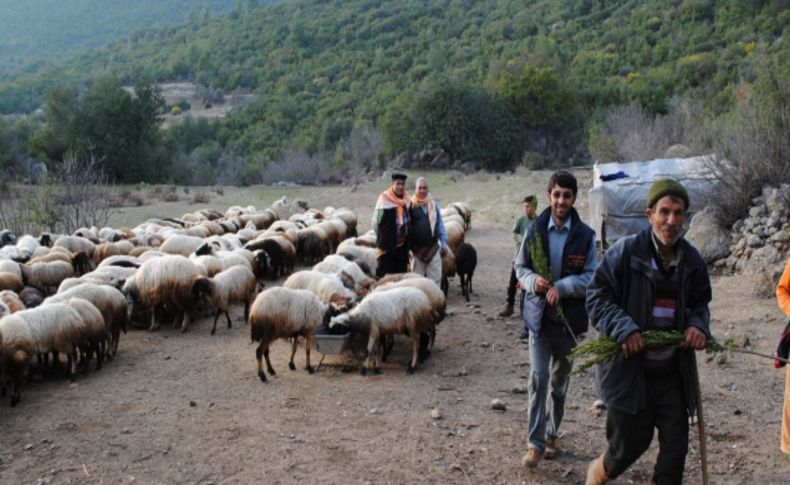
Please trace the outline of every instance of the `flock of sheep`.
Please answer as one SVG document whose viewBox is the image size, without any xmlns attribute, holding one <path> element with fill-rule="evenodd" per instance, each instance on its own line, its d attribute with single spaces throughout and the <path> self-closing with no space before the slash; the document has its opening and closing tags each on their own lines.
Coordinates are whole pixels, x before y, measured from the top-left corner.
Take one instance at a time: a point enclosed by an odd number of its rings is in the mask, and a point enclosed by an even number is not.
<svg viewBox="0 0 790 485">
<path fill-rule="evenodd" d="M 266 382 L 261 360 L 265 357 L 268 374 L 276 374 L 269 359 L 269 344 L 280 338 L 294 339 L 289 366 L 292 370 L 299 336 L 305 339 L 306 369 L 311 372 L 310 349 L 319 329 L 335 333 L 357 332 L 368 337 L 368 356 L 361 371 L 366 374 L 372 357 L 376 373 L 386 348 L 381 339 L 400 334 L 409 335 L 413 355 L 407 367 L 409 373 L 430 352 L 438 325 L 445 316 L 448 279 L 459 273 L 467 300 L 476 261 L 475 249 L 463 241 L 471 222 L 471 208 L 459 202 L 442 209 L 451 248 L 443 258 L 442 285 L 414 273 L 390 275 L 376 281 L 375 234 L 357 235 L 357 215 L 349 208 L 310 209 L 306 202 L 281 199 L 265 210 L 235 206 L 222 213 L 213 209 L 198 210 L 178 218 L 151 219 L 133 228 L 81 228 L 71 235 L 16 236 L 5 230 L 0 232 L 0 396 L 10 391 L 12 407 L 21 400 L 20 387 L 34 368 L 44 374 L 61 368 L 61 355 L 66 356 L 68 377 L 73 381 L 78 365 L 86 367 L 95 356 L 97 370 L 118 352 L 120 335 L 135 321 L 155 331 L 164 320 L 186 331 L 198 308 L 214 312 L 212 335 L 222 314 L 231 328 L 230 305 L 243 304 L 251 339 L 255 342 L 258 377 Z M 274 280 L 287 275 L 283 285 L 258 292 L 266 280 Z M 311 269 L 292 273 L 296 264 L 313 265 Z"/>
</svg>

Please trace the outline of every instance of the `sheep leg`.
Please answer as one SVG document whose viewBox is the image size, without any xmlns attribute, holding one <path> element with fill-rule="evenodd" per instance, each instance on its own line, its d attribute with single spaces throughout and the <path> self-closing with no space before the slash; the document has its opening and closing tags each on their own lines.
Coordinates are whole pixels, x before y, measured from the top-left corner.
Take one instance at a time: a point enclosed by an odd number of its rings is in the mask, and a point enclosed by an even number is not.
<svg viewBox="0 0 790 485">
<path fill-rule="evenodd" d="M 227 322 L 227 328 L 232 328 L 231 321 L 231 319 L 229 315 L 229 313 L 226 309 L 225 314 Z"/>
<path fill-rule="evenodd" d="M 412 346 L 412 356 L 411 360 L 407 364 L 407 374 L 413 374 L 419 359 L 422 338 L 422 334 L 415 331 L 410 335 Z"/>
<path fill-rule="evenodd" d="M 310 350 L 313 343 L 314 337 L 310 336 L 306 336 L 305 339 L 306 366 L 305 368 L 310 374 L 314 374 L 314 370 L 310 363 Z"/>
<path fill-rule="evenodd" d="M 267 369 L 270 375 L 276 375 L 275 371 L 271 365 L 269 354 L 269 344 L 267 344 L 263 352 L 263 355 L 265 359 L 266 363 Z"/>
<path fill-rule="evenodd" d="M 0 383 L 0 397 L 5 397 L 7 394 L 7 388 L 5 383 Z"/>
<path fill-rule="evenodd" d="M 294 336 L 293 338 L 292 345 L 292 352 L 290 358 L 289 365 L 289 369 L 291 370 L 295 370 L 296 368 L 294 362 L 294 357 L 297 350 L 298 340 L 298 336 Z"/>
<path fill-rule="evenodd" d="M 429 358 L 430 352 L 431 334 L 430 332 L 426 332 L 419 335 L 419 363 L 423 363 L 425 359 Z"/>
<path fill-rule="evenodd" d="M 181 327 L 181 333 L 186 332 L 190 318 L 190 315 L 188 311 L 184 311 L 183 314 L 182 322 Z"/>
<path fill-rule="evenodd" d="M 244 311 L 244 321 L 247 322 L 249 318 L 249 314 L 250 302 L 248 299 L 246 302 L 245 300 Z"/>
<path fill-rule="evenodd" d="M 101 370 L 102 364 L 104 360 L 105 356 L 105 341 L 101 341 L 96 344 L 96 354 L 97 358 L 96 371 Z"/>
<path fill-rule="evenodd" d="M 368 341 L 367 351 L 367 355 L 360 373 L 364 376 L 367 375 L 370 359 L 372 354 L 375 347 L 378 342 L 378 336 L 372 329 Z"/>
<path fill-rule="evenodd" d="M 215 334 L 217 322 L 220 315 L 220 311 L 221 310 L 217 309 L 215 315 L 215 317 L 212 329 L 211 330 L 210 334 L 213 335 Z"/>
<path fill-rule="evenodd" d="M 473 274 L 470 274 L 468 278 L 468 283 L 469 293 L 475 293 L 473 292 L 472 279 Z"/>
<path fill-rule="evenodd" d="M 18 378 L 13 379 L 11 383 L 11 387 L 10 391 L 11 395 L 11 407 L 15 407 L 21 400 L 21 378 L 17 377 Z"/>
<path fill-rule="evenodd" d="M 257 370 L 258 376 L 262 382 L 268 382 L 264 372 L 262 368 L 262 362 L 263 348 L 264 342 L 260 342 L 262 343 L 257 347 L 256 352 Z"/>
<path fill-rule="evenodd" d="M 157 309 L 153 308 L 149 310 L 149 319 L 150 323 L 148 331 L 154 331 L 158 329 L 158 328 L 156 324 L 156 310 Z"/>
<path fill-rule="evenodd" d="M 68 362 L 69 370 L 68 368 L 69 376 L 69 380 L 72 384 L 75 379 L 76 371 L 77 353 L 73 352 L 68 354 Z"/>
</svg>

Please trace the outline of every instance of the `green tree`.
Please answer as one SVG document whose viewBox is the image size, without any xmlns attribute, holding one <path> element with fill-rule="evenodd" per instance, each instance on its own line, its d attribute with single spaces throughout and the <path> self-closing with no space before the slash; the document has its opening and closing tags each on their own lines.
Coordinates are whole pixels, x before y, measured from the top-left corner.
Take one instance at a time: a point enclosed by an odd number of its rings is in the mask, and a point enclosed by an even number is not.
<svg viewBox="0 0 790 485">
<path fill-rule="evenodd" d="M 45 125 L 34 137 L 32 144 L 54 161 L 62 161 L 66 153 L 70 152 L 81 157 L 96 156 L 111 179 L 118 181 L 158 180 L 162 178 L 162 167 L 155 164 L 160 144 L 159 127 L 164 100 L 156 87 L 150 83 L 139 82 L 134 85 L 133 94 L 123 89 L 116 79 L 105 79 L 98 82 L 80 99 L 73 88 L 60 88 L 50 92 L 47 103 L 47 120 Z"/>
<path fill-rule="evenodd" d="M 520 150 L 519 130 L 515 119 L 502 103 L 492 98 L 481 89 L 456 81 L 442 79 L 415 96 L 397 101 L 384 117 L 382 128 L 386 143 L 392 153 L 404 153 L 410 156 L 423 149 L 442 150 L 453 161 L 478 161 L 491 168 L 501 168 L 507 165 Z"/>
<path fill-rule="evenodd" d="M 575 93 L 561 78 L 554 68 L 537 68 L 527 65 L 521 73 L 516 75 L 504 72 L 497 85 L 497 94 L 503 99 L 517 119 L 525 128 L 529 129 L 556 132 L 567 128 L 577 116 L 577 102 Z"/>
</svg>

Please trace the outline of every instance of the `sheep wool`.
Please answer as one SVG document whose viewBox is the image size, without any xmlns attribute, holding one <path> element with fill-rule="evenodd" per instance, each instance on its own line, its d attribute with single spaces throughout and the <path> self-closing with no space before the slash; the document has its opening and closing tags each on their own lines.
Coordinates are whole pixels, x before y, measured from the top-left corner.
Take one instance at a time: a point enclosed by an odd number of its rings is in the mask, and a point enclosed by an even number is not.
<svg viewBox="0 0 790 485">
<path fill-rule="evenodd" d="M 261 292 L 256 298 L 251 308 L 248 323 L 252 342 L 261 342 L 256 350 L 257 372 L 261 381 L 266 382 L 266 377 L 262 365 L 262 357 L 265 358 L 267 369 L 270 375 L 276 375 L 269 358 L 269 345 L 279 338 L 293 338 L 292 350 L 288 368 L 295 370 L 294 357 L 297 348 L 298 336 L 303 336 L 305 340 L 306 370 L 313 374 L 313 369 L 310 363 L 310 351 L 315 332 L 328 321 L 333 312 L 331 305 L 325 305 L 311 292 L 304 290 L 275 287 Z"/>
<path fill-rule="evenodd" d="M 419 360 L 420 334 L 432 332 L 433 325 L 432 306 L 427 296 L 420 290 L 409 286 L 382 291 L 375 291 L 367 295 L 357 306 L 347 313 L 334 317 L 330 320 L 329 327 L 343 327 L 369 335 L 367 354 L 362 370 L 363 375 L 367 374 L 371 356 L 375 355 L 374 370 L 378 374 L 381 357 L 380 337 L 385 335 L 408 334 L 412 344 L 412 358 L 406 367 L 409 373 L 413 372 Z"/>
</svg>

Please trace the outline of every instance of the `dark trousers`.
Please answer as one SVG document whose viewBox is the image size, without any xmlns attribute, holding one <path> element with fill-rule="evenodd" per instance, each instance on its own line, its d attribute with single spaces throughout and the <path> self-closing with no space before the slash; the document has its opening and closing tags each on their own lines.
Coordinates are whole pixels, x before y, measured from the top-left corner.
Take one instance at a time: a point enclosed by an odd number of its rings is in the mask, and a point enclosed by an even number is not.
<svg viewBox="0 0 790 485">
<path fill-rule="evenodd" d="M 612 408 L 608 409 L 606 428 L 608 447 L 604 460 L 604 466 L 610 479 L 620 475 L 648 449 L 653 437 L 654 428 L 658 428 L 659 451 L 653 474 L 653 482 L 659 485 L 682 483 L 685 460 L 688 449 L 688 417 L 682 384 L 682 378 L 677 372 L 667 377 L 647 377 L 647 407 L 633 415 Z"/>
<path fill-rule="evenodd" d="M 393 251 L 388 252 L 377 258 L 378 264 L 376 274 L 379 278 L 388 274 L 399 273 L 404 273 L 408 271 L 409 251 L 406 244 L 402 246 L 398 247 Z"/>
<path fill-rule="evenodd" d="M 507 290 L 507 298 L 506 302 L 510 305 L 514 305 L 517 286 L 518 281 L 516 275 L 515 269 L 511 266 L 510 278 Z"/>
</svg>

